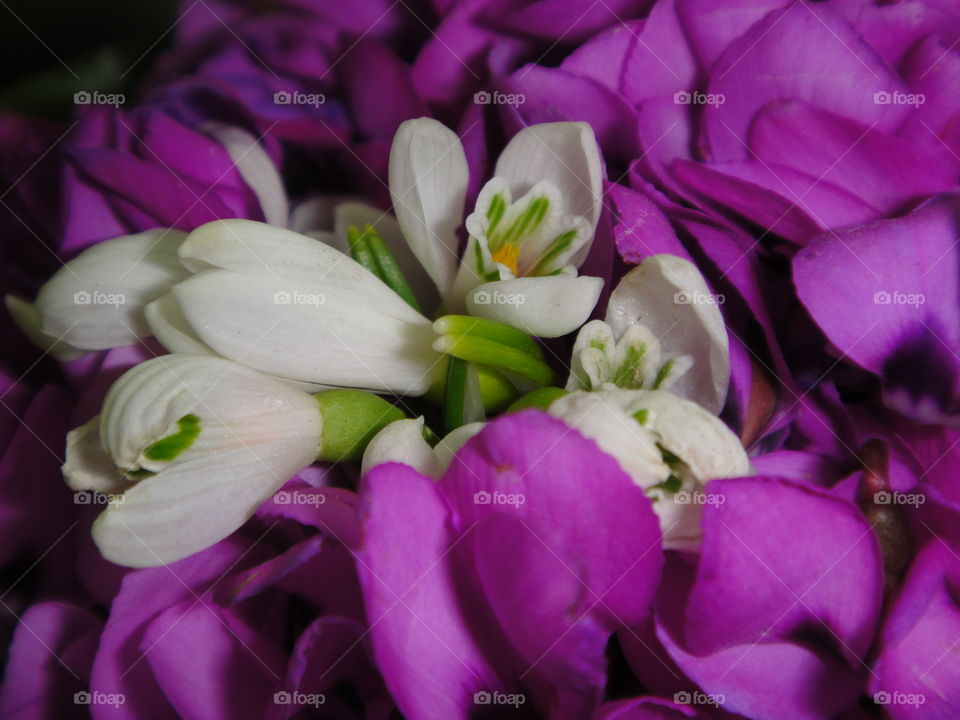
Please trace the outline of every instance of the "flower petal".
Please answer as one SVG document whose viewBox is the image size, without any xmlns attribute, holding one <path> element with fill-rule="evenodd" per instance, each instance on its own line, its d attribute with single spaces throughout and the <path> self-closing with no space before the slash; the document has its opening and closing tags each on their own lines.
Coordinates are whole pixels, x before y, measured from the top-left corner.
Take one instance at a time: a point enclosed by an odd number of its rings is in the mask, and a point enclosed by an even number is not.
<svg viewBox="0 0 960 720">
<path fill-rule="evenodd" d="M 391 195 L 397 220 L 411 249 L 444 296 L 449 289 L 454 279 L 459 241 L 455 232 L 462 222 L 467 183 L 469 176 L 466 159 L 461 142 L 455 133 L 437 121 L 428 117 L 403 122 L 397 130 L 390 153 L 389 182 Z"/>
<path fill-rule="evenodd" d="M 631 324 L 639 322 L 651 330 L 659 339 L 664 353 L 690 355 L 694 366 L 672 385 L 671 392 L 699 403 L 713 414 L 718 414 L 723 408 L 729 384 L 730 366 L 727 331 L 718 306 L 722 296 L 713 295 L 696 266 L 680 257 L 655 254 L 625 275 L 611 295 L 607 310 L 606 322 L 613 328 L 615 335 L 621 336 Z"/>
<path fill-rule="evenodd" d="M 375 467 L 388 462 L 397 462 L 410 466 L 420 473 L 429 477 L 438 477 L 441 473 L 441 468 L 433 450 L 423 437 L 424 421 L 422 417 L 418 419 L 408 419 L 396 421 L 388 425 L 375 435 L 365 449 L 362 462 L 361 475 L 364 475 Z"/>
<path fill-rule="evenodd" d="M 598 300 L 603 287 L 603 279 L 583 276 L 579 277 L 552 276 L 521 278 L 491 282 L 480 285 L 467 295 L 467 307 L 470 314 L 506 323 L 537 337 L 559 337 L 574 331 L 586 322 Z"/>
</svg>

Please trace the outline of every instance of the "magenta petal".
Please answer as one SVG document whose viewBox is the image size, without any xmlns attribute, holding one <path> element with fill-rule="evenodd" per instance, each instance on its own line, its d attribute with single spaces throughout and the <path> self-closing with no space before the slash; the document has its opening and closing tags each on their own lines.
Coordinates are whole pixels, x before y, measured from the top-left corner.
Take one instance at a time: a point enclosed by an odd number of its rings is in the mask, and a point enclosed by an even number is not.
<svg viewBox="0 0 960 720">
<path fill-rule="evenodd" d="M 644 259 L 652 255 L 664 253 L 675 255 L 691 260 L 686 250 L 680 242 L 668 219 L 652 200 L 642 191 L 632 190 L 621 185 L 610 183 L 607 187 L 607 195 L 614 208 L 614 233 L 617 249 L 621 257 L 629 263 L 639 264 Z"/>
<path fill-rule="evenodd" d="M 32 606 L 20 618 L 7 654 L 3 684 L 0 688 L 0 716 L 12 720 L 44 720 L 48 718 L 82 717 L 87 709 L 76 704 L 74 693 L 86 693 L 92 663 L 103 621 L 86 610 L 59 602 L 49 602 Z"/>
<path fill-rule="evenodd" d="M 960 712 L 960 669 L 956 661 L 957 640 L 960 636 L 960 606 L 957 601 L 960 588 L 960 560 L 955 552 L 941 540 L 935 538 L 917 557 L 893 607 L 881 638 L 881 649 L 871 686 L 875 701 L 884 705 L 885 712 L 894 720 L 957 717 Z"/>
<path fill-rule="evenodd" d="M 746 159 L 749 155 L 747 144 L 748 130 L 757 112 L 770 101 L 791 98 L 813 103 L 829 111 L 855 119 L 884 131 L 893 131 L 910 111 L 909 106 L 874 103 L 874 93 L 881 91 L 907 91 L 904 85 L 846 21 L 826 4 L 791 3 L 789 7 L 768 14 L 728 46 L 712 70 L 709 92 L 726 98 L 723 104 L 706 106 L 704 114 L 704 126 L 711 159 L 716 162 Z"/>
<path fill-rule="evenodd" d="M 789 638 L 801 631 L 819 637 L 854 666 L 868 652 L 879 613 L 883 586 L 882 563 L 878 541 L 857 508 L 814 489 L 771 477 L 712 481 L 707 490 L 717 503 L 706 506 L 703 518 L 704 541 L 697 576 L 686 610 L 686 639 L 691 649 L 700 654 L 716 652 L 730 646 Z"/>
<path fill-rule="evenodd" d="M 191 598 L 168 608 L 153 620 L 146 629 L 140 642 L 140 648 L 167 700 L 182 718 L 211 719 L 221 718 L 225 720 L 248 715 L 261 715 L 273 702 L 274 687 L 280 683 L 287 658 L 280 650 L 218 606 Z"/>
<path fill-rule="evenodd" d="M 453 569 L 451 548 L 458 538 L 449 527 L 447 505 L 438 491 L 436 482 L 403 465 L 389 464 L 376 467 L 365 477 L 363 495 L 364 546 L 357 554 L 358 572 L 363 590 L 374 658 L 401 712 L 411 720 L 441 717 L 453 720 L 468 718 L 473 708 L 473 692 L 504 687 L 472 631 L 481 609 L 464 603 L 463 591 Z"/>
<path fill-rule="evenodd" d="M 680 705 L 664 699 L 653 697 L 643 697 L 606 703 L 594 713 L 591 720 L 683 720 L 683 718 L 703 718 L 704 716 L 688 705 Z"/>
</svg>

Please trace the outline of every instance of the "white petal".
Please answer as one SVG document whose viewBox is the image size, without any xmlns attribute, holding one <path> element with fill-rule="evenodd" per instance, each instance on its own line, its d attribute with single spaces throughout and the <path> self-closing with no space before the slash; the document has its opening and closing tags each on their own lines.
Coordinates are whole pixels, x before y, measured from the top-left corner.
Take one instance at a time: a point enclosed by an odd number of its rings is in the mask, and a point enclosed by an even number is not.
<svg viewBox="0 0 960 720">
<path fill-rule="evenodd" d="M 423 318 L 377 277 L 343 253 L 321 242 L 286 229 L 248 220 L 232 219 L 207 223 L 190 233 L 180 250 L 180 256 L 186 266 L 196 273 L 216 267 L 256 278 L 261 278 L 276 282 L 291 281 L 306 292 L 327 295 L 364 308 L 377 310 L 416 323 Z"/>
<path fill-rule="evenodd" d="M 278 377 L 323 384 L 418 395 L 425 393 L 438 376 L 441 356 L 432 349 L 434 335 L 431 323 L 410 309 L 396 294 L 392 300 L 411 311 L 413 322 L 389 314 L 365 306 L 352 290 L 344 299 L 339 289 L 316 293 L 316 286 L 260 277 L 248 277 L 221 269 L 196 275 L 172 289 L 185 318 L 201 341 L 220 355 Z"/>
<path fill-rule="evenodd" d="M 59 361 L 66 362 L 79 358 L 86 354 L 86 350 L 76 348 L 71 345 L 45 333 L 40 326 L 41 322 L 39 314 L 34 304 L 12 295 L 6 295 L 5 304 L 10 314 L 18 327 L 27 337 L 30 341 Z"/>
<path fill-rule="evenodd" d="M 66 460 L 62 468 L 63 475 L 68 486 L 72 489 L 80 491 L 90 490 L 108 494 L 118 493 L 130 488 L 130 481 L 124 479 L 113 461 L 103 448 L 100 437 L 100 414 L 84 425 L 68 432 L 66 446 Z"/>
<path fill-rule="evenodd" d="M 312 445 L 314 460 L 319 451 L 321 417 L 319 407 L 312 396 L 292 389 L 276 380 L 221 358 L 187 355 L 167 355 L 158 357 L 134 367 L 118 379 L 106 394 L 101 414 L 100 434 L 103 447 L 118 467 L 125 470 L 146 469 L 156 471 L 209 454 L 289 440 L 302 445 Z M 153 443 L 176 432 L 179 419 L 192 414 L 199 418 L 200 432 L 194 442 L 171 461 L 146 458 L 143 452 Z"/>
<path fill-rule="evenodd" d="M 463 220 L 464 203 L 469 176 L 467 163 L 461 142 L 455 133 L 437 121 L 429 118 L 419 118 L 404 122 L 399 127 L 392 143 L 389 164 L 389 184 L 395 214 L 405 237 L 415 255 L 434 281 L 443 296 L 448 292 L 454 277 L 459 242 L 456 232 Z"/>
<path fill-rule="evenodd" d="M 467 306 L 470 314 L 506 323 L 535 336 L 548 338 L 561 336 L 574 331 L 586 322 L 598 300 L 603 286 L 603 279 L 584 276 L 578 277 L 541 277 L 519 278 L 482 284 L 467 295 Z"/>
<path fill-rule="evenodd" d="M 569 391 L 595 389 L 607 381 L 614 358 L 616 345 L 612 330 L 607 324 L 599 320 L 594 320 L 585 324 L 578 333 L 571 355 L 571 371 L 566 386 Z"/>
<path fill-rule="evenodd" d="M 687 464 L 697 479 L 701 482 L 717 478 L 746 476 L 751 473 L 749 458 L 737 436 L 718 418 L 696 403 L 684 399 L 671 392 L 662 390 L 609 390 L 598 393 L 610 401 L 618 403 L 629 416 L 642 409 L 647 410 L 649 418 L 646 424 L 656 435 L 660 444 Z"/>
<path fill-rule="evenodd" d="M 573 392 L 554 401 L 548 410 L 550 414 L 560 418 L 586 436 L 596 441 L 600 448 L 615 458 L 627 474 L 641 487 L 648 488 L 665 480 L 670 474 L 670 469 L 663 461 L 661 453 L 656 444 L 656 436 L 627 413 L 615 397 L 596 392 Z"/>
<path fill-rule="evenodd" d="M 64 266 L 40 289 L 36 301 L 41 330 L 47 335 L 85 350 L 98 350 L 128 345 L 149 334 L 142 313 L 144 306 L 166 292 L 170 286 L 188 275 L 177 258 L 177 249 L 186 235 L 178 230 L 156 229 L 133 235 L 112 239 L 90 247 Z"/>
<path fill-rule="evenodd" d="M 144 315 L 152 334 L 161 345 L 170 353 L 194 355 L 217 355 L 214 351 L 202 342 L 199 337 L 195 334 L 183 315 L 175 298 L 172 293 L 169 293 L 147 305 L 144 311 Z"/>
<path fill-rule="evenodd" d="M 726 398 L 730 373 L 730 363 L 727 332 L 717 302 L 720 297 L 712 295 L 703 277 L 693 264 L 679 257 L 668 255 L 657 255 L 648 258 L 625 275 L 611 295 L 608 305 L 606 320 L 619 338 L 632 323 L 639 323 L 649 328 L 659 340 L 664 355 L 685 354 L 693 358 L 693 367 L 670 388 L 674 393 L 697 402 L 715 415 L 722 410 Z"/>
<path fill-rule="evenodd" d="M 352 225 L 362 229 L 367 224 L 372 225 L 381 237 L 395 259 L 424 311 L 429 311 L 436 307 L 440 299 L 435 286 L 426 270 L 413 253 L 403 234 L 397 221 L 391 214 L 380 210 L 372 206 L 357 202 L 339 204 L 335 209 L 335 233 L 338 242 L 337 247 L 343 246 L 347 250 L 347 228 Z"/>
<path fill-rule="evenodd" d="M 404 463 L 427 477 L 439 477 L 442 471 L 433 450 L 424 438 L 423 432 L 424 422 L 422 418 L 399 420 L 388 425 L 375 435 L 365 449 L 362 462 L 361 475 L 365 475 L 369 470 L 378 465 L 390 462 Z"/>
<path fill-rule="evenodd" d="M 290 213 L 289 228 L 298 233 L 308 235 L 317 232 L 332 232 L 334 225 L 334 210 L 338 205 L 348 202 L 360 201 L 359 197 L 344 195 L 322 195 L 308 198 L 295 205 Z"/>
<path fill-rule="evenodd" d="M 448 433 L 433 450 L 441 466 L 441 472 L 445 471 L 453 461 L 456 454 L 469 440 L 483 429 L 485 422 L 473 422 L 461 426 Z"/>
<path fill-rule="evenodd" d="M 286 226 L 289 219 L 289 205 L 282 179 L 273 161 L 255 137 L 241 128 L 221 123 L 211 122 L 203 125 L 201 129 L 223 145 L 240 175 L 258 199 L 266 222 L 272 224 Z"/>
<path fill-rule="evenodd" d="M 246 446 L 215 454 L 209 454 L 169 468 L 140 482 L 122 496 L 122 502 L 107 508 L 98 518 L 92 528 L 93 538 L 104 557 L 111 562 L 132 567 L 148 567 L 171 563 L 205 549 L 226 537 L 243 525 L 256 509 L 293 475 L 311 463 L 311 448 L 300 438 L 279 438 L 272 442 Z"/>
<path fill-rule="evenodd" d="M 602 210 L 603 169 L 600 151 L 590 124 L 581 122 L 558 122 L 532 125 L 523 129 L 510 141 L 498 160 L 494 174 L 508 179 L 514 197 L 520 197 L 541 180 L 551 181 L 559 190 L 566 213 L 583 216 L 588 221 L 591 237 L 595 230 Z M 579 265 L 587 255 L 590 245 L 588 241 L 574 257 L 573 265 Z"/>
</svg>

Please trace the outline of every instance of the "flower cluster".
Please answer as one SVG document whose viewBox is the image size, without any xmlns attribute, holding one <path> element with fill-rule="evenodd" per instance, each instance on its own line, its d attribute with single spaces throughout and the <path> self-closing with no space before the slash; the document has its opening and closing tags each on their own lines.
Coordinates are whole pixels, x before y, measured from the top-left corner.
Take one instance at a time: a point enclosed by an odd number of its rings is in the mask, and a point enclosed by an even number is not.
<svg viewBox="0 0 960 720">
<path fill-rule="evenodd" d="M 459 718 L 514 716 L 604 720 L 736 717 L 765 720 L 952 718 L 960 713 L 960 356 L 960 104 L 960 11 L 946 3 L 777 0 L 605 2 L 328 3 L 293 0 L 272 5 L 210 2 L 187 4 L 135 107 L 85 90 L 69 128 L 2 117 L 0 176 L 9 359 L 0 368 L 0 515 L 10 642 L 0 693 L 2 717 Z"/>
</svg>

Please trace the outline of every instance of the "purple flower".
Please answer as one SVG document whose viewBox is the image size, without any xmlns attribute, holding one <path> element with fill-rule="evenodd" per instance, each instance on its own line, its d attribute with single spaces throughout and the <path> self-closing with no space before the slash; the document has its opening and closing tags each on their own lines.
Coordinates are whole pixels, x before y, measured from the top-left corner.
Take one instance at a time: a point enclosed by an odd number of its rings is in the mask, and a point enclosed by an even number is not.
<svg viewBox="0 0 960 720">
<path fill-rule="evenodd" d="M 374 657 L 398 706 L 407 718 L 468 718 L 479 710 L 475 704 L 524 704 L 551 718 L 584 718 L 600 703 L 606 678 L 605 646 L 612 632 L 644 621 L 662 566 L 660 530 L 649 500 L 615 462 L 592 442 L 559 421 L 534 411 L 492 421 L 462 448 L 439 483 L 401 464 L 380 465 L 367 474 L 361 494 L 364 540 L 357 556 Z"/>
</svg>

